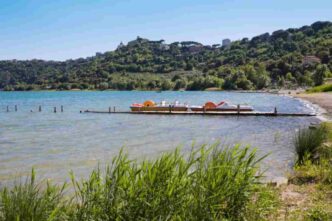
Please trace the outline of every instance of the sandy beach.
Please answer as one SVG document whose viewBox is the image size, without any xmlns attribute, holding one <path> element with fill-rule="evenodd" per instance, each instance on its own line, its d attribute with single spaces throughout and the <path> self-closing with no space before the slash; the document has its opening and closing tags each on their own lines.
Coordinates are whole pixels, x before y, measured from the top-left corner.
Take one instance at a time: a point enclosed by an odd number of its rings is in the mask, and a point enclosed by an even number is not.
<svg viewBox="0 0 332 221">
<path fill-rule="evenodd" d="M 332 93 L 330 92 L 326 93 L 313 93 L 309 94 L 305 93 L 301 93 L 297 94 L 298 93 L 292 94 L 291 94 L 292 96 L 306 100 L 323 108 L 327 112 L 323 115 L 325 115 L 329 118 L 328 119 L 332 120 Z"/>
</svg>

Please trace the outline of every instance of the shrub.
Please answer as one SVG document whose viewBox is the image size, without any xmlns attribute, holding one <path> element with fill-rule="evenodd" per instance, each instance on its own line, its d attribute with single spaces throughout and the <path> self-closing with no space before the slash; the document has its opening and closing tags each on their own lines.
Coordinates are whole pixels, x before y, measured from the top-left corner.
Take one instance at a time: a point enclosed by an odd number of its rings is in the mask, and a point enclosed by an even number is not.
<svg viewBox="0 0 332 221">
<path fill-rule="evenodd" d="M 299 130 L 295 137 L 294 142 L 295 148 L 297 155 L 297 163 L 298 165 L 302 165 L 307 157 L 308 158 L 313 161 L 316 156 L 318 148 L 319 148 L 326 138 L 327 136 L 327 129 L 325 125 L 321 125 L 317 128 L 312 129 L 308 128 L 303 128 Z"/>
<path fill-rule="evenodd" d="M 323 85 L 317 86 L 307 90 L 307 92 L 311 93 L 320 92 L 327 92 L 332 91 L 332 84 L 325 84 Z"/>
</svg>

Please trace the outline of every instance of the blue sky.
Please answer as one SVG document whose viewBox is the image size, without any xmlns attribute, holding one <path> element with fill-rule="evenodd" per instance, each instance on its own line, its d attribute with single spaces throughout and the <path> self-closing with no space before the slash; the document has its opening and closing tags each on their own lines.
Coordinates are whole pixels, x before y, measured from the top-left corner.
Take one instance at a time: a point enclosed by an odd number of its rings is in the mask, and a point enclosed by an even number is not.
<svg viewBox="0 0 332 221">
<path fill-rule="evenodd" d="M 259 34 L 285 28 L 307 25 L 319 20 L 332 21 L 332 0 L 326 0 L 228 0 L 162 0 L 31 0 L 0 0 L 0 60 L 15 59 L 30 59 L 63 60 L 91 56 L 98 52 L 114 50 L 121 41 L 125 43 L 139 36 L 155 40 L 163 39 L 169 42 L 191 40 L 208 44 L 221 43 L 223 38 L 229 38 L 235 40 L 245 37 L 252 37 Z"/>
</svg>

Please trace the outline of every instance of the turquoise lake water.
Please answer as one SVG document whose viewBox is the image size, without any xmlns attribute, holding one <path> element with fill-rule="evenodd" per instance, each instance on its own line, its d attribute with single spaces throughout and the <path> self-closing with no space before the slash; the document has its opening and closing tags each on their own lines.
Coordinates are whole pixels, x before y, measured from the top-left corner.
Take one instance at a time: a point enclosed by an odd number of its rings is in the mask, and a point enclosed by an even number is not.
<svg viewBox="0 0 332 221">
<path fill-rule="evenodd" d="M 162 100 L 187 102 L 191 104 L 201 105 L 208 101 L 218 102 L 224 100 L 228 100 L 235 104 L 249 104 L 259 111 L 272 111 L 276 106 L 280 112 L 297 112 L 310 113 L 315 111 L 311 106 L 297 99 L 286 96 L 261 93 L 211 92 L 164 92 L 160 93 L 135 91 L 125 92 L 112 91 L 98 92 L 74 91 L 70 92 L 0 92 L 0 182 L 10 182 L 14 179 L 30 172 L 32 167 L 36 168 L 39 177 L 52 179 L 56 182 L 61 182 L 68 179 L 68 173 L 71 169 L 79 177 L 84 177 L 99 164 L 103 165 L 111 160 L 123 145 L 132 158 L 151 158 L 160 154 L 165 151 L 173 150 L 176 146 L 183 145 L 183 151 L 189 151 L 193 142 L 197 145 L 204 143 L 212 143 L 219 140 L 226 145 L 237 143 L 246 144 L 257 147 L 259 154 L 271 154 L 264 160 L 264 167 L 268 168 L 266 176 L 282 176 L 290 168 L 294 158 L 294 151 L 292 140 L 297 129 L 319 121 L 314 117 L 248 117 L 226 116 L 176 116 L 89 114 L 79 112 L 86 109 L 107 110 L 109 106 L 116 106 L 118 110 L 128 110 L 131 103 L 143 102 L 149 99 L 156 101 Z M 65 108 L 63 113 L 53 113 L 54 105 L 60 110 L 61 104 Z M 42 112 L 38 112 L 38 105 L 42 105 Z M 14 112 L 14 105 L 18 105 L 18 111 Z M 11 112 L 5 112 L 8 104 Z"/>
</svg>

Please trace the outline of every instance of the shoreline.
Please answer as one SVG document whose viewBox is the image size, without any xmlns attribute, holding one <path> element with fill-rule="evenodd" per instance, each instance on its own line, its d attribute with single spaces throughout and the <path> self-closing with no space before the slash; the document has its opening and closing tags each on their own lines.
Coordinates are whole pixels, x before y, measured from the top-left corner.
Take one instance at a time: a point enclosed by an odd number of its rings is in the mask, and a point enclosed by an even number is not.
<svg viewBox="0 0 332 221">
<path fill-rule="evenodd" d="M 280 94 L 285 94 L 290 91 L 296 92 L 303 91 L 303 89 L 294 90 L 278 89 L 270 89 L 250 90 L 244 90 L 240 89 L 236 90 L 231 90 L 212 88 L 207 88 L 203 90 L 187 90 L 183 89 L 175 90 L 170 90 L 150 89 L 140 89 L 128 90 L 108 89 L 104 90 L 92 89 L 73 89 L 67 90 L 47 89 L 27 90 L 9 90 L 11 91 L 0 89 L 0 92 L 86 92 L 84 91 L 91 92 L 106 92 L 110 91 L 114 92 L 123 91 L 129 91 L 136 92 L 134 91 L 161 92 L 226 92 L 247 93 L 259 93 Z"/>
<path fill-rule="evenodd" d="M 289 96 L 293 98 L 298 99 L 304 102 L 305 103 L 310 104 L 318 113 L 318 118 L 322 120 L 323 122 L 328 121 L 332 121 L 332 93 L 330 92 L 310 93 L 306 93 L 306 91 L 304 90 L 280 90 L 277 94 L 284 96 Z"/>
<path fill-rule="evenodd" d="M 292 95 L 294 96 L 292 97 L 296 98 L 309 102 L 320 109 L 320 111 L 319 115 L 322 116 L 322 120 L 325 121 L 332 121 L 332 93 L 314 93 L 310 94 L 301 93 L 299 94 Z"/>
</svg>

